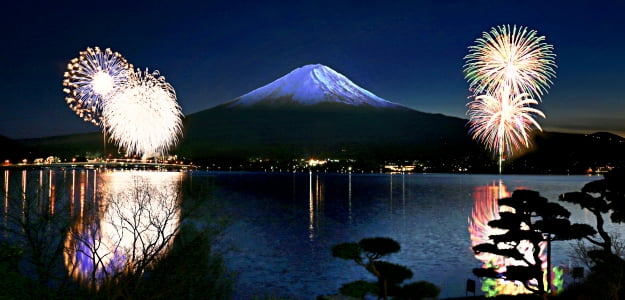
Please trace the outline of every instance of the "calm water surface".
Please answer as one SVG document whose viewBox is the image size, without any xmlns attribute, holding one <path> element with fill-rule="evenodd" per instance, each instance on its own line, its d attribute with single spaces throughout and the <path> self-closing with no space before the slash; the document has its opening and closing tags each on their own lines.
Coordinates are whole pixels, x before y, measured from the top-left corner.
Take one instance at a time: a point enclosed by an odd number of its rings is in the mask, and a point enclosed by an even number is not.
<svg viewBox="0 0 625 300">
<path fill-rule="evenodd" d="M 388 259 L 409 267 L 414 273 L 412 280 L 426 280 L 442 287 L 441 297 L 464 296 L 466 279 L 476 279 L 472 274 L 471 269 L 482 265 L 475 259 L 471 250 L 471 240 L 468 228 L 468 221 L 476 203 L 501 192 L 511 192 L 516 189 L 533 189 L 554 202 L 562 192 L 581 190 L 582 185 L 601 177 L 575 176 L 524 176 L 425 174 L 335 174 L 313 173 L 283 174 L 261 173 L 192 173 L 194 183 L 206 181 L 219 188 L 214 195 L 225 203 L 234 223 L 228 229 L 227 240 L 237 248 L 227 256 L 228 265 L 239 274 L 237 298 L 246 298 L 256 295 L 314 299 L 317 295 L 337 293 L 341 284 L 360 279 L 372 279 L 363 268 L 351 262 L 333 258 L 330 251 L 331 246 L 343 242 L 356 242 L 365 237 L 384 236 L 393 238 L 401 244 L 402 250 Z M 568 267 L 570 246 L 554 245 L 554 263 Z M 577 222 L 594 220 L 573 207 L 564 205 L 574 213 L 572 219 Z"/>
<path fill-rule="evenodd" d="M 224 214 L 232 220 L 226 230 L 224 244 L 234 247 L 226 256 L 227 266 L 238 274 L 236 299 L 270 296 L 300 299 L 315 299 L 317 295 L 337 293 L 341 284 L 360 279 L 373 279 L 363 268 L 351 262 L 333 258 L 330 251 L 331 246 L 343 242 L 356 242 L 365 237 L 385 236 L 393 238 L 401 244 L 402 250 L 390 256 L 389 260 L 409 267 L 415 274 L 410 281 L 427 280 L 442 288 L 441 297 L 465 296 L 466 279 L 475 279 L 470 270 L 482 266 L 470 249 L 469 221 L 476 206 L 484 206 L 484 201 L 497 198 L 516 189 L 532 189 L 554 202 L 560 193 L 580 190 L 583 184 L 602 177 L 574 176 L 463 175 L 443 174 L 357 174 L 220 172 L 191 171 L 180 174 L 185 184 L 210 191 L 209 196 L 223 204 Z M 48 197 L 52 199 L 67 197 L 72 201 L 97 201 L 95 191 L 107 182 L 99 179 L 105 172 L 96 170 L 44 170 L 30 171 L 6 170 L 2 173 L 4 194 L 8 195 L 11 189 L 23 189 L 28 177 L 51 187 Z M 570 267 L 570 246 L 560 242 L 553 247 L 554 264 Z M 573 213 L 572 221 L 593 223 L 594 219 L 568 204 L 561 203 Z M 60 178 L 64 178 L 62 186 L 57 186 Z"/>
</svg>

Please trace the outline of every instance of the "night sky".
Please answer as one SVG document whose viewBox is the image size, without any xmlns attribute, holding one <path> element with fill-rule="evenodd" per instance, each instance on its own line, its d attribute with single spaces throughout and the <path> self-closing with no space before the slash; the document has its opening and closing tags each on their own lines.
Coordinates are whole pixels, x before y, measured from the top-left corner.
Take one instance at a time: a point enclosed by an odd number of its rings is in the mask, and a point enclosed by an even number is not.
<svg viewBox="0 0 625 300">
<path fill-rule="evenodd" d="M 555 80 L 539 107 L 547 116 L 541 123 L 547 131 L 582 132 L 609 131 L 625 137 L 625 0 L 567 1 L 438 1 L 222 1 L 122 1 L 26 1 L 3 4 L 0 20 L 1 37 L 0 50 L 1 74 L 0 135 L 16 138 L 51 136 L 100 130 L 84 122 L 65 104 L 62 82 L 67 62 L 89 46 L 98 46 L 120 52 L 135 67 L 159 70 L 175 88 L 183 113 L 190 114 L 223 103 L 268 83 L 298 67 L 314 63 L 327 65 L 382 98 L 425 112 L 439 113 L 465 118 L 468 86 L 461 70 L 467 50 L 484 31 L 501 24 L 523 25 L 538 31 L 555 48 L 557 69 Z"/>
</svg>

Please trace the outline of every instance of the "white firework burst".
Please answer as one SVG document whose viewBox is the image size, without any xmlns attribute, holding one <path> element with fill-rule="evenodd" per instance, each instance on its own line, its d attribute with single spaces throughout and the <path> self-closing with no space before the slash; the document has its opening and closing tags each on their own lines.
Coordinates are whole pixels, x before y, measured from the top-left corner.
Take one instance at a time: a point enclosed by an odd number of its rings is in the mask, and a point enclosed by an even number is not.
<svg viewBox="0 0 625 300">
<path fill-rule="evenodd" d="M 64 74 L 63 87 L 63 91 L 67 94 L 66 98 L 66 102 L 73 111 L 86 122 L 90 122 L 97 126 L 101 126 L 103 121 L 102 114 L 103 105 L 107 101 L 127 82 L 132 72 L 133 66 L 127 62 L 125 58 L 118 52 L 113 52 L 109 47 L 102 51 L 99 47 L 89 48 L 79 53 L 79 57 L 72 59 L 67 66 L 67 70 Z"/>
<path fill-rule="evenodd" d="M 150 74 L 146 68 L 145 72 L 138 70 L 132 73 L 131 77 L 123 87 L 108 100 L 104 106 L 102 114 L 111 140 L 126 150 L 128 154 L 135 154 L 145 158 L 163 155 L 173 146 L 177 143 L 181 134 L 182 124 L 181 118 L 182 114 L 180 107 L 177 102 L 176 94 L 173 88 L 157 70 Z"/>
</svg>

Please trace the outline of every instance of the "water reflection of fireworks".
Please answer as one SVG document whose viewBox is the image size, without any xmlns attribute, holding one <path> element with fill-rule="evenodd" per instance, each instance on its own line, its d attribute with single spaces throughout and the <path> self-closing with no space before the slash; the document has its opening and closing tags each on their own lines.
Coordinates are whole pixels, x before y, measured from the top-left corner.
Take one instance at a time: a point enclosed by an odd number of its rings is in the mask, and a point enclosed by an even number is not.
<svg viewBox="0 0 625 300">
<path fill-rule="evenodd" d="M 182 173 L 172 172 L 117 172 L 103 173 L 98 186 L 101 194 L 101 201 L 76 222 L 68 234 L 65 243 L 68 251 L 65 255 L 65 264 L 71 276 L 80 281 L 95 287 L 104 280 L 135 266 L 147 256 L 159 256 L 168 252 L 179 226 L 180 213 L 179 208 L 179 191 Z M 129 221 L 135 222 L 129 225 Z"/>
<path fill-rule="evenodd" d="M 487 222 L 500 218 L 499 211 L 513 211 L 513 209 L 505 206 L 500 207 L 498 203 L 499 199 L 512 196 L 501 180 L 497 182 L 494 182 L 490 185 L 475 187 L 474 200 L 475 204 L 471 216 L 468 221 L 469 225 L 468 229 L 471 237 L 471 246 L 493 242 L 488 236 L 501 234 L 505 233 L 505 230 L 490 227 Z M 483 281 L 482 291 L 491 296 L 506 294 L 531 293 L 521 284 L 517 282 L 506 281 L 502 279 L 493 280 L 489 279 Z M 517 265 L 526 265 L 524 262 L 484 252 L 475 255 L 476 259 L 482 262 L 484 268 L 493 267 L 497 268 L 501 272 L 505 272 L 506 266 Z M 531 244 L 527 241 L 522 241 L 517 247 L 521 253 L 524 253 L 527 261 L 534 262 L 532 254 L 533 248 Z M 543 243 L 540 250 L 542 262 L 545 262 L 545 244 Z M 545 264 L 542 269 L 546 268 Z"/>
</svg>

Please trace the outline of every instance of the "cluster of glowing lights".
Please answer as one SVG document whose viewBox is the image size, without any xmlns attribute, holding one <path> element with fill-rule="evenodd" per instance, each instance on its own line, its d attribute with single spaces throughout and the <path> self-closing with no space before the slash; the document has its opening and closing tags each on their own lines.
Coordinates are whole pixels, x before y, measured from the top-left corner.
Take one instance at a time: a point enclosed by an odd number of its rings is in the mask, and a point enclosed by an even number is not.
<svg viewBox="0 0 625 300">
<path fill-rule="evenodd" d="M 484 186 L 477 186 L 474 195 L 474 207 L 472 211 L 471 216 L 468 220 L 469 225 L 468 229 L 471 239 L 471 247 L 481 244 L 493 242 L 489 236 L 504 234 L 506 230 L 490 227 L 487 222 L 501 218 L 499 212 L 507 211 L 514 212 L 512 208 L 505 206 L 499 206 L 498 199 L 505 198 L 512 196 L 501 180 L 499 182 Z M 488 297 L 493 297 L 499 295 L 511 295 L 532 293 L 524 285 L 518 282 L 505 280 L 502 278 L 484 278 L 482 281 L 481 291 Z M 499 274 L 506 271 L 506 266 L 521 265 L 526 265 L 525 262 L 485 252 L 475 253 L 475 258 L 482 262 L 482 268 L 495 268 Z M 524 254 L 526 260 L 533 263 L 533 245 L 528 241 L 521 241 L 517 248 L 520 252 Z M 558 267 L 553 267 L 553 273 L 557 275 L 552 279 L 552 285 L 559 292 L 563 289 L 562 269 Z M 547 265 L 546 242 L 540 244 L 540 258 L 545 282 L 547 279 Z"/>
<path fill-rule="evenodd" d="M 80 56 L 70 61 L 63 83 L 67 103 L 72 110 L 85 121 L 103 127 L 104 134 L 109 131 L 113 134 L 109 139 L 126 150 L 127 154 L 148 157 L 163 155 L 178 142 L 182 129 L 181 123 L 182 113 L 177 101 L 176 94 L 173 88 L 158 71 L 152 72 L 137 70 L 120 54 L 109 49 L 101 50 L 98 46 L 80 52 Z"/>
<path fill-rule="evenodd" d="M 534 116 L 546 117 L 543 113 L 535 107 L 552 82 L 555 75 L 555 57 L 553 46 L 544 42 L 545 36 L 538 36 L 536 30 L 529 30 L 525 27 L 502 25 L 491 29 L 476 40 L 476 44 L 469 47 L 469 54 L 465 56 L 464 73 L 472 93 L 468 105 L 469 126 L 472 137 L 485 145 L 499 157 L 500 172 L 503 156 L 511 156 L 515 152 L 530 146 L 529 132 L 535 130 L 543 131 Z"/>
<path fill-rule="evenodd" d="M 325 160 L 319 160 L 311 158 L 308 162 L 308 165 L 311 167 L 319 166 L 324 165 L 328 162 Z"/>
</svg>

